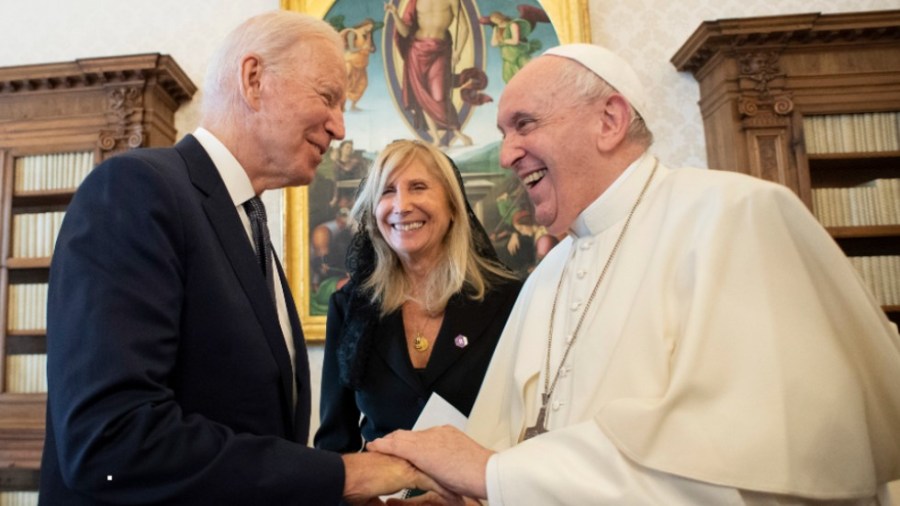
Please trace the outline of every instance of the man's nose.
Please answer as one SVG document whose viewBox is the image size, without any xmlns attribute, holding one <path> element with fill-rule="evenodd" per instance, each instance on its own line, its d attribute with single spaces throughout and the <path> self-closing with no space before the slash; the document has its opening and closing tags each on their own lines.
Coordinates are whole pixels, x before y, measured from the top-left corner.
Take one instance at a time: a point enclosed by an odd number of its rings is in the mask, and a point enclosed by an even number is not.
<svg viewBox="0 0 900 506">
<path fill-rule="evenodd" d="M 331 117 L 326 123 L 325 127 L 333 139 L 340 140 L 344 139 L 345 135 L 345 128 L 343 112 L 339 107 L 333 108 Z"/>
<path fill-rule="evenodd" d="M 499 157 L 500 165 L 505 168 L 512 169 L 519 160 L 524 156 L 524 152 L 515 140 L 514 136 L 505 136 L 501 143 Z"/>
</svg>

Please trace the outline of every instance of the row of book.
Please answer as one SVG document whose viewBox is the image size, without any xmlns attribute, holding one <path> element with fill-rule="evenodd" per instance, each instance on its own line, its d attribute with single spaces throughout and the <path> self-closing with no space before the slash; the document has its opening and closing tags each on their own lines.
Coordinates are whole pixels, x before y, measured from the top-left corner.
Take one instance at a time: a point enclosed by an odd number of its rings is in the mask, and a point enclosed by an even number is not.
<svg viewBox="0 0 900 506">
<path fill-rule="evenodd" d="M 808 154 L 842 153 L 894 151 L 900 150 L 900 113 L 894 112 L 874 113 L 806 116 L 803 120 L 805 146 Z"/>
<path fill-rule="evenodd" d="M 876 299 L 882 305 L 896 306 L 900 304 L 900 256 L 855 256 L 849 258 L 851 263 L 857 270 Z"/>
<path fill-rule="evenodd" d="M 64 211 L 55 212 L 14 214 L 13 218 L 12 235 L 12 247 L 11 256 L 15 258 L 35 258 L 52 256 L 55 241 L 65 215 Z"/>
<path fill-rule="evenodd" d="M 820 188 L 812 190 L 813 211 L 820 223 L 827 227 L 890 225 L 900 224 L 900 179 L 877 179 L 858 186 L 842 188 Z"/>
<path fill-rule="evenodd" d="M 17 157 L 15 161 L 14 188 L 15 193 L 21 193 L 39 191 L 75 189 L 94 166 L 94 152 L 68 152 Z"/>
<path fill-rule="evenodd" d="M 6 491 L 4 492 L 0 492 L 0 506 L 37 506 L 38 502 L 38 492 L 32 491 Z"/>
<path fill-rule="evenodd" d="M 46 371 L 47 367 L 47 354 L 11 354 L 6 356 L 6 393 L 47 393 Z"/>
<path fill-rule="evenodd" d="M 7 318 L 7 330 L 12 331 L 44 330 L 46 326 L 46 312 L 48 283 L 22 283 L 9 285 L 9 298 Z"/>
</svg>

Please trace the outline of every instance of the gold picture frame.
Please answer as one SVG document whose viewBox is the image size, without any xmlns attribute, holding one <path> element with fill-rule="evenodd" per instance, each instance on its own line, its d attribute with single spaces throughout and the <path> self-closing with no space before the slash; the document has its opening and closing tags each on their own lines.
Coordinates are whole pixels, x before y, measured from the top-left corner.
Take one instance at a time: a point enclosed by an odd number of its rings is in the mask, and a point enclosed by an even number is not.
<svg viewBox="0 0 900 506">
<path fill-rule="evenodd" d="M 312 300 L 310 257 L 309 188 L 305 186 L 284 189 L 284 242 L 286 275 L 295 300 L 306 339 L 313 342 L 324 340 L 326 320 L 325 316 L 312 313 L 310 309 Z M 535 0 L 546 13 L 560 43 L 590 42 L 590 21 L 587 0 Z M 281 0 L 282 9 L 306 13 L 324 19 L 336 2 L 345 0 Z M 478 6 L 488 0 L 471 0 Z M 515 2 L 510 2 L 511 6 L 515 7 Z"/>
</svg>

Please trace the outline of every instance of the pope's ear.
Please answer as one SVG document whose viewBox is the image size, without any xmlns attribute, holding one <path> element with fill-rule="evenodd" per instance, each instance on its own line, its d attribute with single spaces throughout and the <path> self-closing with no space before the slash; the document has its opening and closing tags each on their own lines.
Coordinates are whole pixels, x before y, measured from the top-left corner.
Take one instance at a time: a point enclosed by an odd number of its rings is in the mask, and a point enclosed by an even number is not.
<svg viewBox="0 0 900 506">
<path fill-rule="evenodd" d="M 601 126 L 600 133 L 597 139 L 598 147 L 602 152 L 607 152 L 613 149 L 620 144 L 625 138 L 631 122 L 632 113 L 630 111 L 630 106 L 623 96 L 617 93 L 613 93 L 605 102 L 602 107 L 600 120 Z"/>
<path fill-rule="evenodd" d="M 240 90 L 242 98 L 249 107 L 254 110 L 258 110 L 261 93 L 261 85 L 262 63 L 259 56 L 251 53 L 243 56 L 240 61 Z"/>
</svg>

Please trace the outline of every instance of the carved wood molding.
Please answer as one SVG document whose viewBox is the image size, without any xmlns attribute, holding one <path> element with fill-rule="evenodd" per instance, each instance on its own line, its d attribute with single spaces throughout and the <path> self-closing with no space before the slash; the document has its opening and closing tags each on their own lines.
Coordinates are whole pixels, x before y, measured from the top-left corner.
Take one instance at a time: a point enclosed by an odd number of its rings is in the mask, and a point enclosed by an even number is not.
<svg viewBox="0 0 900 506">
<path fill-rule="evenodd" d="M 36 147 L 33 132 L 51 133 L 55 139 L 71 146 L 63 149 L 86 149 L 86 141 L 98 149 L 99 162 L 118 152 L 141 146 L 166 144 L 175 133 L 172 123 L 172 116 L 177 108 L 192 97 L 197 88 L 171 57 L 155 53 L 83 59 L 67 62 L 6 67 L 0 68 L 0 141 L 7 146 L 25 146 L 27 150 Z"/>
<path fill-rule="evenodd" d="M 141 146 L 144 138 L 143 125 L 143 88 L 136 86 L 112 86 L 107 91 L 108 106 L 106 114 L 110 126 L 100 131 L 99 144 L 104 159 L 116 153 Z"/>
<path fill-rule="evenodd" d="M 0 95 L 19 94 L 56 90 L 100 87 L 137 82 L 151 82 L 159 86 L 178 104 L 183 103 L 191 98 L 196 91 L 196 87 L 184 72 L 170 56 L 157 53 L 136 55 L 82 59 L 71 62 L 17 66 L 0 68 Z"/>
<path fill-rule="evenodd" d="M 777 118 L 790 115 L 794 108 L 791 95 L 785 88 L 785 75 L 779 67 L 780 52 L 775 50 L 763 51 L 753 50 L 749 51 L 738 51 L 734 56 L 739 65 L 738 86 L 740 94 L 738 101 L 738 108 L 744 127 L 756 127 L 787 126 L 789 122 Z"/>
<path fill-rule="evenodd" d="M 726 19 L 704 22 L 670 60 L 679 71 L 689 71 L 696 74 L 719 52 L 758 50 L 783 50 L 789 47 L 813 46 L 825 49 L 829 46 L 856 44 L 864 41 L 887 42 L 900 40 L 900 10 L 831 14 L 815 13 L 767 17 Z"/>
</svg>

